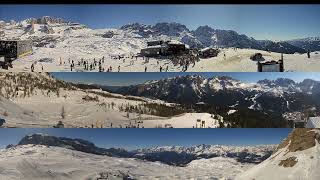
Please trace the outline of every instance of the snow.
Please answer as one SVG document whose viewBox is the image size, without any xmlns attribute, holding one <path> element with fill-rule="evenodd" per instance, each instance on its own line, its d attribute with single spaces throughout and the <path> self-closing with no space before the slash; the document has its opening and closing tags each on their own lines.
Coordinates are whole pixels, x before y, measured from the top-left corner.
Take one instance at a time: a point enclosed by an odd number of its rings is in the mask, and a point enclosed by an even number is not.
<svg viewBox="0 0 320 180">
<path fill-rule="evenodd" d="M 174 128 L 193 128 L 200 127 L 200 123 L 197 123 L 197 119 L 205 122 L 205 128 L 215 128 L 219 127 L 219 120 L 212 117 L 212 115 L 208 113 L 184 113 L 184 114 L 176 116 L 174 116 L 170 118 L 163 118 L 159 119 L 149 118 L 144 119 L 144 122 L 143 122 L 145 126 L 149 127 L 153 125 L 155 127 L 165 127 L 166 124 L 173 127 Z"/>
<path fill-rule="evenodd" d="M 6 39 L 11 39 L 19 37 L 24 40 L 31 37 L 46 38 L 53 38 L 55 42 L 51 42 L 43 47 L 33 47 L 34 51 L 32 55 L 20 58 L 13 62 L 13 68 L 8 70 L 17 72 L 26 71 L 30 71 L 31 64 L 35 64 L 35 71 L 41 72 L 43 66 L 45 72 L 51 72 L 70 71 L 70 64 L 68 61 L 69 58 L 75 62 L 75 66 L 73 71 L 86 71 L 82 66 L 77 64 L 82 58 L 92 63 L 94 58 L 98 60 L 105 56 L 105 62 L 101 65 L 106 71 L 110 65 L 115 69 L 120 65 L 120 72 L 144 72 L 147 65 L 147 72 L 159 72 L 160 67 L 169 67 L 167 70 L 173 72 L 182 71 L 182 67 L 178 66 L 174 66 L 170 59 L 160 59 L 150 58 L 148 63 L 141 57 L 131 59 L 132 55 L 136 55 L 142 49 L 147 47 L 147 42 L 153 38 L 143 38 L 134 31 L 115 29 L 92 29 L 88 28 L 83 25 L 65 24 L 51 24 L 50 27 L 55 32 L 52 34 L 47 34 L 41 30 L 45 25 L 34 24 L 34 28 L 35 34 L 26 33 L 24 29 L 15 25 L 11 25 L 5 26 L 4 30 Z M 221 52 L 215 57 L 206 59 L 202 59 L 193 66 L 190 66 L 187 71 L 194 72 L 257 72 L 257 63 L 249 59 L 251 55 L 257 53 L 261 53 L 266 60 L 278 60 L 282 57 L 280 53 L 276 53 L 253 49 L 220 48 Z M 320 52 L 313 52 L 309 60 L 306 54 L 284 54 L 284 70 L 290 72 L 295 71 L 308 72 L 320 71 L 319 61 L 320 57 Z M 112 38 L 106 38 L 102 37 L 103 34 L 111 31 L 115 34 Z M 126 60 L 113 59 L 113 56 L 124 55 Z M 39 62 L 44 58 L 52 58 L 54 62 Z M 164 35 L 160 37 L 164 39 L 171 39 L 171 37 Z M 60 57 L 64 63 L 60 66 Z M 98 67 L 90 71 L 98 71 Z M 172 42 L 178 41 L 173 39 Z"/>
<path fill-rule="evenodd" d="M 276 147 L 276 145 L 262 145 L 246 146 L 242 146 L 220 145 L 210 145 L 202 144 L 200 145 L 194 145 L 189 147 L 183 146 L 160 146 L 149 148 L 138 149 L 137 152 L 142 153 L 149 153 L 162 152 L 173 151 L 179 153 L 185 153 L 194 154 L 199 156 L 202 155 L 212 155 L 212 154 L 216 155 L 220 157 L 227 157 L 228 154 L 245 152 L 257 155 L 264 156 L 269 152 L 273 151 Z"/>
<path fill-rule="evenodd" d="M 233 110 L 231 109 L 226 113 L 229 115 L 234 113 L 238 110 Z"/>
<path fill-rule="evenodd" d="M 306 128 L 320 128 L 320 117 L 309 117 L 308 122 L 307 120 Z"/>
<path fill-rule="evenodd" d="M 195 160 L 185 167 L 179 167 L 162 164 L 158 162 L 147 162 L 130 158 L 120 158 L 96 155 L 90 154 L 57 147 L 47 147 L 39 145 L 25 145 L 3 150 L 0 150 L 0 179 L 12 180 L 25 179 L 29 180 L 34 179 L 97 179 L 101 173 L 113 175 L 119 174 L 119 172 L 126 174 L 135 179 L 210 179 L 214 178 L 219 179 L 233 179 L 235 175 L 253 166 L 251 164 L 240 163 L 230 158 L 216 158 Z"/>
<path fill-rule="evenodd" d="M 318 170 L 320 165 L 320 145 L 316 140 L 316 144 L 314 147 L 301 151 L 292 152 L 288 152 L 287 147 L 281 149 L 263 162 L 257 165 L 245 172 L 239 175 L 234 179 L 239 180 L 246 180 L 250 179 L 261 180 L 277 179 L 282 180 L 302 180 L 300 179 L 316 180 L 320 179 L 320 171 Z M 296 157 L 298 161 L 293 167 L 287 167 L 279 166 L 280 161 L 290 157 Z"/>
<path fill-rule="evenodd" d="M 5 125 L 8 127 L 15 126 L 30 127 L 34 124 L 42 123 L 41 122 L 41 121 L 35 113 L 24 108 L 0 96 L 0 118 L 7 120 Z M 36 126 L 40 127 L 42 126 L 38 125 Z"/>
<path fill-rule="evenodd" d="M 163 117 L 145 114 L 129 113 L 129 119 L 127 116 L 127 112 L 120 110 L 121 106 L 129 105 L 134 106 L 139 106 L 143 107 L 145 103 L 156 103 L 168 106 L 175 105 L 172 103 L 168 103 L 164 101 L 132 96 L 125 96 L 107 92 L 100 90 L 91 90 L 87 91 L 79 90 L 68 90 L 60 89 L 59 97 L 52 93 L 48 95 L 47 93 L 37 89 L 31 97 L 17 97 L 10 100 L 0 97 L 0 117 L 6 120 L 5 127 L 51 127 L 62 121 L 65 127 L 112 127 L 124 127 L 132 125 L 138 125 L 140 121 L 140 127 L 148 127 L 153 128 L 157 126 L 165 127 L 166 123 L 174 127 L 191 128 L 196 126 L 197 119 L 205 120 L 206 127 L 218 127 L 218 120 L 211 118 L 211 114 L 205 113 L 187 113 L 172 117 Z M 86 101 L 82 99 L 84 96 L 98 97 L 98 101 Z M 65 112 L 65 117 L 61 119 L 62 107 Z M 101 93 L 106 95 L 105 97 L 95 93 Z M 110 107 L 113 102 L 114 106 Z"/>
</svg>

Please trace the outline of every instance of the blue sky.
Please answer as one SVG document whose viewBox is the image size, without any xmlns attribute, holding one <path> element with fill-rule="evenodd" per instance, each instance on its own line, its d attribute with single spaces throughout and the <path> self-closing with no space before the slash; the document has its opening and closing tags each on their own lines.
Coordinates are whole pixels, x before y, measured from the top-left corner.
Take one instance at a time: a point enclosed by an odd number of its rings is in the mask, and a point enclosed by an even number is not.
<svg viewBox="0 0 320 180">
<path fill-rule="evenodd" d="M 32 17 L 40 17 L 45 15 L 59 17 L 63 18 L 70 21 L 83 23 L 92 28 L 119 27 L 125 24 L 136 22 L 153 25 L 158 22 L 178 22 L 183 24 L 192 30 L 201 25 L 208 25 L 216 29 L 224 29 L 236 31 L 258 39 L 283 40 L 313 36 L 320 36 L 320 23 L 318 23 L 320 15 L 320 5 L 137 5 L 102 5 L 97 5 L 0 5 L 0 19 L 9 20 L 21 20 Z"/>
<path fill-rule="evenodd" d="M 0 132 L 0 148 L 4 148 L 7 144 L 17 144 L 20 139 L 26 135 L 34 133 L 43 133 L 60 137 L 79 138 L 91 141 L 99 147 L 104 147 L 108 148 L 113 147 L 121 147 L 127 149 L 135 149 L 143 147 L 151 147 L 163 145 L 179 145 L 188 146 L 202 144 L 213 144 L 236 145 L 245 145 L 268 144 L 277 144 L 287 136 L 291 129 L 283 128 L 264 128 L 260 129 L 256 128 L 249 128 L 213 129 L 55 129 L 51 128 L 47 129 L 27 129 L 20 128 L 16 129 L 2 129 Z"/>
<path fill-rule="evenodd" d="M 92 72 L 80 72 L 76 73 L 60 72 L 52 73 L 56 78 L 71 82 L 81 83 L 86 84 L 95 84 L 113 86 L 126 86 L 136 84 L 143 83 L 149 80 L 155 80 L 172 77 L 178 76 L 182 76 L 196 74 L 201 75 L 205 77 L 224 76 L 229 76 L 242 81 L 247 82 L 257 82 L 258 80 L 269 79 L 285 78 L 289 78 L 297 82 L 300 82 L 305 79 L 312 79 L 320 81 L 320 73 L 312 72 L 308 73 L 300 72 L 268 72 L 264 73 L 250 72 L 213 72 L 215 73 L 207 72 L 188 73 L 186 72 L 149 72 L 148 73 L 142 72 L 119 72 L 106 73 Z"/>
</svg>

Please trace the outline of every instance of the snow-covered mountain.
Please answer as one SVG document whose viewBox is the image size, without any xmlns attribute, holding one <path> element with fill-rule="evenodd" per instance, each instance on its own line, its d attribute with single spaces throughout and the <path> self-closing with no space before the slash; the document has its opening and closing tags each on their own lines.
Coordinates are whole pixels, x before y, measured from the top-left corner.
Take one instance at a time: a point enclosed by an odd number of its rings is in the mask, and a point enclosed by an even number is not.
<svg viewBox="0 0 320 180">
<path fill-rule="evenodd" d="M 32 144 L 35 145 L 41 145 L 59 147 L 99 155 L 105 155 L 113 157 L 130 158 L 135 158 L 154 162 L 158 161 L 166 164 L 180 166 L 185 166 L 191 162 L 198 159 L 208 159 L 217 157 L 232 158 L 241 163 L 259 163 L 269 157 L 274 150 L 276 146 L 274 145 L 241 146 L 217 145 L 205 145 L 205 144 L 188 147 L 178 146 L 169 146 L 146 148 L 129 151 L 121 148 L 101 148 L 97 147 L 92 143 L 86 140 L 51 136 L 44 134 L 33 134 L 25 136 L 21 139 L 17 146 Z M 8 146 L 12 148 L 12 145 Z"/>
<path fill-rule="evenodd" d="M 18 38 L 25 39 L 32 39 L 37 47 L 44 47 L 42 46 L 53 47 L 68 46 L 69 43 L 74 46 L 85 46 L 89 53 L 91 45 L 95 49 L 100 48 L 96 46 L 104 46 L 108 45 L 110 49 L 118 47 L 120 51 L 113 50 L 114 54 L 127 52 L 135 53 L 145 46 L 147 41 L 157 39 L 167 40 L 172 39 L 179 40 L 193 48 L 200 48 L 212 46 L 225 47 L 252 48 L 250 49 L 268 50 L 276 52 L 291 54 L 296 53 L 305 53 L 307 48 L 311 45 L 313 50 L 319 50 L 317 43 L 312 43 L 307 46 L 301 44 L 302 40 L 298 40 L 278 42 L 274 42 L 266 40 L 261 41 L 236 32 L 231 30 L 225 30 L 217 29 L 207 26 L 201 26 L 194 30 L 190 30 L 183 24 L 172 22 L 163 22 L 152 25 L 147 25 L 135 23 L 124 25 L 118 29 L 91 29 L 79 23 L 68 22 L 60 18 L 45 16 L 40 18 L 30 18 L 20 22 L 2 23 L 4 35 L 0 39 L 14 39 Z M 87 46 L 85 42 L 89 43 Z M 107 42 L 101 42 L 102 40 Z"/>
<path fill-rule="evenodd" d="M 319 144 L 320 140 L 320 129 L 294 129 L 289 135 L 277 148 L 277 149 L 268 159 L 236 177 L 236 179 L 243 180 L 251 179 L 260 180 L 274 179 L 285 180 L 299 180 L 301 179 L 316 180 L 320 178 L 319 166 L 320 162 L 320 148 Z"/>
<path fill-rule="evenodd" d="M 177 23 L 158 23 L 153 26 L 136 23 L 125 25 L 120 28 L 120 29 L 128 31 L 132 31 L 146 38 L 154 37 L 155 38 L 160 38 L 164 35 L 168 36 L 171 38 L 178 39 L 193 48 L 200 48 L 213 46 L 222 47 L 232 47 L 245 48 L 265 50 L 269 51 L 289 54 L 298 53 L 305 53 L 308 49 L 300 44 L 296 42 L 299 40 L 285 41 L 275 42 L 268 40 L 257 40 L 251 37 L 249 37 L 243 34 L 239 34 L 232 30 L 226 30 L 214 29 L 208 26 L 200 26 L 196 29 L 191 31 L 184 25 Z M 320 49 L 317 47 L 311 50 L 316 51 Z M 314 41 L 318 42 L 317 40 Z"/>
<path fill-rule="evenodd" d="M 304 49 L 308 51 L 308 50 L 311 51 L 319 51 L 320 49 L 320 37 L 309 37 L 307 38 L 297 39 L 286 41 L 289 43 L 297 47 L 303 48 Z"/>
<path fill-rule="evenodd" d="M 200 75 L 188 75 L 186 76 L 178 76 L 173 78 L 169 78 L 120 88 L 115 91 L 121 94 L 128 94 L 137 96 L 141 96 L 160 99 L 172 102 L 186 104 L 195 104 L 201 102 L 222 106 L 233 106 L 237 101 L 237 107 L 243 107 L 267 111 L 281 112 L 301 109 L 303 105 L 319 106 L 319 102 L 311 99 L 319 96 L 319 88 L 320 82 L 312 80 L 305 80 L 300 83 L 294 82 L 293 80 L 281 78 L 274 80 L 262 80 L 255 83 L 248 83 L 237 80 L 230 77 L 216 77 L 206 78 Z M 297 104 L 298 101 L 300 105 Z"/>
<path fill-rule="evenodd" d="M 269 145 L 247 146 L 240 146 L 218 145 L 208 145 L 202 144 L 189 147 L 179 146 L 161 146 L 157 147 L 140 149 L 133 151 L 136 154 L 132 157 L 148 160 L 155 161 L 159 161 L 160 158 L 162 162 L 173 165 L 184 165 L 189 163 L 196 159 L 200 159 L 203 158 L 208 159 L 216 157 L 235 158 L 238 162 L 245 163 L 259 163 L 269 157 L 275 148 L 275 145 Z"/>
<path fill-rule="evenodd" d="M 262 80 L 256 83 L 247 83 L 226 76 L 205 78 L 199 75 L 178 76 L 170 78 L 150 81 L 142 84 L 115 88 L 108 90 L 108 86 L 103 86 L 103 90 L 97 85 L 79 85 L 59 80 L 46 73 L 0 73 L 0 116 L 6 120 L 5 127 L 20 127 L 39 126 L 52 127 L 62 120 L 67 127 L 155 127 L 170 124 L 175 127 L 196 127 L 196 119 L 205 120 L 208 127 L 221 127 L 225 126 L 236 127 L 286 127 L 286 123 L 282 117 L 284 113 L 297 111 L 301 112 L 310 109 L 310 113 L 317 113 L 319 109 L 320 82 L 308 79 L 298 83 L 288 79 L 281 78 L 274 80 Z M 143 120 L 143 124 L 137 124 L 137 119 Z M 222 116 L 223 120 L 214 116 L 216 115 Z M 111 117 L 106 121 L 105 116 Z M 11 104 L 6 107 L 6 103 Z"/>
<path fill-rule="evenodd" d="M 26 145 L 30 144 L 39 145 L 52 146 L 65 148 L 93 154 L 100 155 L 105 155 L 117 157 L 119 156 L 122 157 L 130 157 L 130 154 L 126 150 L 118 148 L 117 149 L 113 148 L 108 149 L 96 147 L 93 143 L 86 140 L 80 139 L 73 139 L 69 138 L 61 137 L 50 136 L 45 134 L 32 134 L 24 137 L 19 141 L 18 145 Z"/>
<path fill-rule="evenodd" d="M 241 163 L 232 158 L 227 158 L 219 157 L 208 159 L 201 159 L 193 161 L 185 167 L 172 166 L 157 162 L 142 161 L 134 158 L 122 158 L 97 155 L 92 154 L 59 147 L 39 145 L 30 145 L 25 145 L 13 146 L 7 149 L 0 149 L 0 167 L 1 171 L 0 176 L 1 179 L 12 180 L 21 179 L 32 180 L 39 179 L 43 180 L 56 179 L 90 179 L 95 180 L 102 179 L 115 180 L 126 179 L 130 180 L 135 179 L 148 179 L 146 180 L 159 179 L 169 180 L 174 179 L 213 179 L 229 180 L 234 178 L 239 173 L 243 172 L 255 164 L 249 163 Z"/>
<path fill-rule="evenodd" d="M 261 40 L 263 41 L 259 41 L 260 45 L 267 51 L 282 53 L 288 54 L 301 53 L 306 53 L 307 51 L 308 50 L 300 46 L 295 45 L 289 42 L 285 41 L 274 42 L 269 40 Z"/>
</svg>

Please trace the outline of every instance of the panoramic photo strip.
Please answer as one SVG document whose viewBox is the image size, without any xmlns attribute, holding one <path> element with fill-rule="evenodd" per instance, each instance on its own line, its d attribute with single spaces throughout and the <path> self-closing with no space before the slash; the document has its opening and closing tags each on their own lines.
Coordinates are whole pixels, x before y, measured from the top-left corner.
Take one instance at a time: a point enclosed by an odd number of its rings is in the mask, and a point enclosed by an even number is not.
<svg viewBox="0 0 320 180">
<path fill-rule="evenodd" d="M 296 128 L 320 128 L 320 73 L 276 72 L 253 73 L 219 72 L 213 73 L 203 72 L 193 73 L 189 72 L 147 73 L 142 72 L 126 73 L 98 73 L 80 72 L 76 73 L 62 72 L 49 73 L 23 72 L 18 73 L 12 72 L 0 73 L 0 126 L 5 127 L 64 128 L 229 128 L 283 128 L 287 127 Z"/>
<path fill-rule="evenodd" d="M 23 72 L 144 72 L 289 72 L 320 71 L 320 25 L 318 21 L 320 14 L 320 5 L 142 5 L 109 5 L 0 5 L 0 71 Z"/>
<path fill-rule="evenodd" d="M 0 140 L 0 179 L 81 179 L 85 180 L 120 179 L 132 180 L 145 179 L 202 179 L 237 180 L 258 180 L 281 179 L 317 180 L 320 176 L 319 168 L 320 148 L 319 144 L 320 138 L 320 129 L 297 128 L 293 129 L 281 128 L 248 129 L 244 128 L 224 129 L 105 129 L 20 129 L 4 129 L 0 131 L 0 137 L 7 137 Z"/>
</svg>

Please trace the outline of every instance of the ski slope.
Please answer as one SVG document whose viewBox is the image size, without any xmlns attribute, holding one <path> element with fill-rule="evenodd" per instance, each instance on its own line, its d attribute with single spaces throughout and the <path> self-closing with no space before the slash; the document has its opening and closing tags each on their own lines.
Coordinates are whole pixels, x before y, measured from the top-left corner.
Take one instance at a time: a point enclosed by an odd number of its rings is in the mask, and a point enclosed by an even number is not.
<svg viewBox="0 0 320 180">
<path fill-rule="evenodd" d="M 106 72 L 111 65 L 112 69 L 112 72 L 127 72 L 145 72 L 145 68 L 147 67 L 147 72 L 160 72 L 160 66 L 164 69 L 168 68 L 168 72 L 181 72 L 183 67 L 174 65 L 169 59 L 160 59 L 150 58 L 147 64 L 143 57 L 131 58 L 131 55 L 137 53 L 140 49 L 124 51 L 121 51 L 125 58 L 120 60 L 118 59 L 113 59 L 113 54 L 110 54 L 113 45 L 105 50 L 105 53 L 99 49 L 96 53 L 87 54 L 76 50 L 78 49 L 74 47 L 60 48 L 42 48 L 36 49 L 32 55 L 18 59 L 12 63 L 14 68 L 8 70 L 14 72 L 31 72 L 30 68 L 32 64 L 35 64 L 35 72 L 42 72 L 42 67 L 44 72 L 71 72 L 69 60 L 74 60 L 75 64 L 74 72 L 96 72 L 100 71 L 97 67 L 91 70 L 85 70 L 83 65 L 78 66 L 77 62 L 83 58 L 90 63 L 93 63 L 95 57 L 96 61 L 105 57 L 104 63 L 101 63 Z M 235 50 L 231 48 L 221 50 L 223 51 L 216 57 L 205 59 L 200 59 L 200 61 L 195 63 L 195 65 L 191 64 L 186 72 L 257 72 L 257 65 L 255 61 L 250 60 L 250 55 L 257 53 L 262 53 L 265 59 L 274 60 L 280 60 L 281 54 L 279 53 L 269 52 L 251 49 L 239 49 Z M 284 72 L 314 72 L 320 70 L 320 56 L 319 52 L 312 52 L 309 60 L 306 54 L 284 54 Z M 41 58 L 49 58 L 53 60 L 50 62 L 41 62 Z M 63 63 L 64 64 L 60 65 L 60 57 Z M 224 54 L 226 54 L 226 58 L 224 58 Z M 89 44 L 85 46 L 91 46 Z"/>
<path fill-rule="evenodd" d="M 177 72 L 182 71 L 183 67 L 176 66 L 168 59 L 159 59 L 151 58 L 147 63 L 144 58 L 140 57 L 136 58 L 132 57 L 139 53 L 141 49 L 147 47 L 147 42 L 155 39 L 170 40 L 181 40 L 180 36 L 174 37 L 172 36 L 162 35 L 155 37 L 144 37 L 132 30 L 127 30 L 110 28 L 100 29 L 91 29 L 82 24 L 59 23 L 54 23 L 46 25 L 42 24 L 34 24 L 33 31 L 25 20 L 19 24 L 6 24 L 3 28 L 5 36 L 0 39 L 31 39 L 39 44 L 38 47 L 33 47 L 33 54 L 18 59 L 13 62 L 13 67 L 9 71 L 21 72 L 30 71 L 33 63 L 36 72 L 66 72 L 71 71 L 70 65 L 73 59 L 75 66 L 73 71 L 85 71 L 96 72 L 100 69 L 96 66 L 93 70 L 85 70 L 83 65 L 77 65 L 81 59 L 88 61 L 90 65 L 94 60 L 98 61 L 104 57 L 105 59 L 101 66 L 106 71 L 111 66 L 113 72 L 144 72 L 146 67 L 148 72 L 159 72 L 161 67 L 165 70 L 168 66 L 168 71 L 173 72 Z M 221 52 L 215 58 L 202 59 L 194 65 L 190 65 L 187 71 L 198 72 L 257 72 L 257 67 L 256 62 L 250 60 L 250 56 L 256 53 L 261 53 L 266 60 L 280 60 L 281 53 L 270 52 L 253 49 L 220 48 Z M 319 52 L 312 52 L 309 60 L 306 54 L 284 54 L 284 67 L 285 71 L 299 71 L 303 72 L 308 71 L 312 72 L 320 70 L 320 56 Z M 112 37 L 104 37 L 105 33 L 113 33 Z M 120 56 L 125 57 L 119 60 L 113 58 Z M 47 28 L 53 32 L 45 32 Z M 6 71 L 1 68 L 0 71 Z"/>
</svg>

